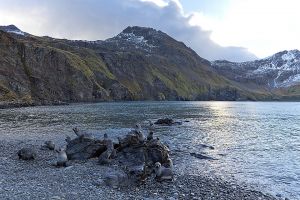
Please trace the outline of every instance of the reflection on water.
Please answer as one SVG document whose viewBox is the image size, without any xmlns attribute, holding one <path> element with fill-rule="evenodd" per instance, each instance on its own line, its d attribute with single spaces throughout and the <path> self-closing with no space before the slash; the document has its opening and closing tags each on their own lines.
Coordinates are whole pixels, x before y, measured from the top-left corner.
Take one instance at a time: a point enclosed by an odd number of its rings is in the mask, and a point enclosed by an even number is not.
<svg viewBox="0 0 300 200">
<path fill-rule="evenodd" d="M 65 135 L 72 135 L 71 128 L 77 125 L 101 138 L 103 133 L 107 133 L 115 138 L 119 135 L 126 134 L 135 123 L 140 122 L 146 125 L 148 120 L 155 120 L 162 117 L 171 117 L 179 121 L 190 120 L 181 126 L 165 127 L 157 127 L 155 134 L 165 140 L 175 152 L 198 152 L 203 151 L 201 144 L 208 144 L 214 146 L 215 150 L 205 150 L 208 154 L 219 159 L 214 161 L 208 161 L 198 160 L 189 156 L 185 156 L 188 166 L 183 162 L 177 163 L 177 167 L 188 169 L 190 173 L 203 173 L 203 170 L 222 176 L 229 177 L 233 176 L 240 180 L 258 185 L 264 186 L 265 191 L 271 191 L 275 194 L 279 193 L 292 199 L 300 199 L 300 103 L 242 102 L 129 102 L 123 103 L 76 104 L 68 106 L 23 108 L 19 109 L 0 110 L 0 139 L 11 140 L 19 139 L 38 140 L 50 139 L 62 142 Z"/>
</svg>

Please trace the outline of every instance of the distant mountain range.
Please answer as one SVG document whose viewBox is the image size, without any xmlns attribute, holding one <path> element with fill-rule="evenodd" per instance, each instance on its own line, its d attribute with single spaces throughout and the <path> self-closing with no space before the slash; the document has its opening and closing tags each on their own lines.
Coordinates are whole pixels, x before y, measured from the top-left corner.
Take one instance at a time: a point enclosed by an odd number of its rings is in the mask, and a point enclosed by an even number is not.
<svg viewBox="0 0 300 200">
<path fill-rule="evenodd" d="M 151 28 L 137 27 L 129 27 L 116 36 L 107 40 L 89 41 L 58 39 L 47 37 L 38 37 L 22 31 L 13 25 L 8 26 L 0 26 L 0 102 L 13 102 L 17 104 L 34 105 L 59 103 L 64 102 L 87 102 L 131 100 L 296 100 L 300 99 L 300 75 L 299 71 L 300 54 L 298 50 L 280 52 L 268 58 L 251 62 L 237 63 L 226 61 L 217 61 L 211 62 L 201 57 L 183 43 L 175 40 L 166 34 Z"/>
<path fill-rule="evenodd" d="M 300 89 L 300 50 L 292 50 L 290 51 L 283 51 L 275 54 L 267 58 L 253 61 L 249 62 L 245 62 L 239 63 L 220 60 L 212 62 L 212 67 L 220 74 L 231 80 L 242 84 L 249 87 L 254 86 L 257 88 L 263 88 L 267 90 L 273 94 L 275 98 L 286 98 L 284 99 L 292 98 L 299 99 Z"/>
</svg>

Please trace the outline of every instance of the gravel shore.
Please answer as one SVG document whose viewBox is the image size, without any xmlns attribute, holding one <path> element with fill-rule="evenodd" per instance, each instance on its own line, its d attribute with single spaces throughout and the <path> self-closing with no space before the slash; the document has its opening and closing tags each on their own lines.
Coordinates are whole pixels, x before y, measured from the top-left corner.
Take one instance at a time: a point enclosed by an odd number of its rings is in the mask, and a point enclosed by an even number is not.
<svg viewBox="0 0 300 200">
<path fill-rule="evenodd" d="M 100 186 L 98 183 L 102 176 L 113 168 L 118 168 L 118 166 L 101 166 L 97 164 L 97 159 L 91 159 L 87 161 L 71 161 L 71 166 L 66 168 L 57 168 L 51 165 L 55 159 L 56 155 L 54 151 L 40 149 L 41 142 L 37 141 L 24 142 L 12 141 L 0 141 L 0 147 L 1 151 L 0 158 L 0 199 L 124 199 L 207 199 L 222 199 L 227 200 L 248 199 L 255 200 L 260 199 L 271 200 L 275 198 L 244 186 L 240 186 L 235 183 L 225 181 L 215 177 L 206 175 L 176 174 L 176 162 L 175 165 L 175 180 L 172 182 L 165 182 L 161 183 L 157 182 L 151 177 L 143 184 L 138 186 L 121 188 L 113 188 L 106 186 Z M 34 147 L 38 153 L 37 159 L 32 161 L 27 161 L 19 160 L 17 156 L 17 151 L 21 148 L 29 146 Z"/>
</svg>

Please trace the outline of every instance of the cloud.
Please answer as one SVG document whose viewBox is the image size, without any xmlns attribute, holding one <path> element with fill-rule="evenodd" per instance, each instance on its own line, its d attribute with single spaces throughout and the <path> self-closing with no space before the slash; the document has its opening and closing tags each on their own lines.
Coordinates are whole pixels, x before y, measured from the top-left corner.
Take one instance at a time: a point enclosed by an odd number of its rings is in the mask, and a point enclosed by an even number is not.
<svg viewBox="0 0 300 200">
<path fill-rule="evenodd" d="M 200 56 L 210 60 L 221 59 L 236 61 L 254 60 L 256 57 L 245 48 L 237 47 L 223 47 L 217 44 L 210 39 L 211 32 L 204 30 L 199 26 L 190 24 L 191 16 L 186 16 L 179 1 L 169 0 L 49 0 L 17 0 L 13 1 L 9 0 L 0 0 L 0 24 L 15 24 L 25 31 L 37 35 L 48 35 L 54 37 L 73 39 L 79 39 L 92 40 L 105 39 L 114 36 L 128 26 L 134 26 L 132 25 L 151 27 L 161 30 L 194 49 Z"/>
<path fill-rule="evenodd" d="M 300 48 L 300 39 L 299 41 L 300 29 L 299 22 L 300 14 L 299 10 L 300 4 L 300 0 L 242 0 L 232 0 L 228 5 L 226 13 L 223 17 L 217 20 L 217 24 L 212 28 L 213 32 L 211 38 L 219 44 L 226 45 L 239 45 L 246 46 L 260 57 L 265 57 L 280 51 Z"/>
</svg>

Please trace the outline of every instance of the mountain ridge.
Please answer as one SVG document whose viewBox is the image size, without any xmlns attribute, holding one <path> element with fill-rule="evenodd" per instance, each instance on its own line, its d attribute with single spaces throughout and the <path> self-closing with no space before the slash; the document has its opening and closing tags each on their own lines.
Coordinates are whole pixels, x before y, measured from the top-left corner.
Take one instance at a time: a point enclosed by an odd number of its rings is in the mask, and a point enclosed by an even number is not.
<svg viewBox="0 0 300 200">
<path fill-rule="evenodd" d="M 268 88 L 274 90 L 281 88 L 287 88 L 292 86 L 296 86 L 300 84 L 300 50 L 295 49 L 287 51 L 287 50 L 276 53 L 273 55 L 259 60 L 237 63 L 238 62 L 220 61 L 216 61 L 212 62 L 212 66 L 218 71 L 224 73 L 224 76 L 230 79 L 235 80 L 240 82 L 245 81 L 249 81 L 256 82 L 257 84 Z"/>
<path fill-rule="evenodd" d="M 89 41 L 58 39 L 45 36 L 41 38 L 18 30 L 25 34 L 16 34 L 17 29 L 7 31 L 2 25 L 0 29 L 0 40 L 1 44 L 0 53 L 0 102 L 19 102 L 23 104 L 51 104 L 59 102 L 89 102 L 135 100 L 269 100 L 279 96 L 266 88 L 255 84 L 251 87 L 219 72 L 214 64 L 201 57 L 194 51 L 183 43 L 176 40 L 164 33 L 151 28 L 134 26 L 128 27 L 116 36 L 106 40 Z"/>
</svg>

